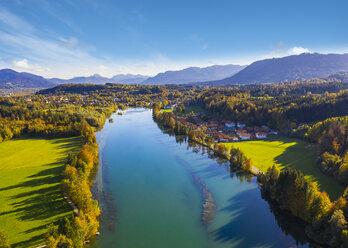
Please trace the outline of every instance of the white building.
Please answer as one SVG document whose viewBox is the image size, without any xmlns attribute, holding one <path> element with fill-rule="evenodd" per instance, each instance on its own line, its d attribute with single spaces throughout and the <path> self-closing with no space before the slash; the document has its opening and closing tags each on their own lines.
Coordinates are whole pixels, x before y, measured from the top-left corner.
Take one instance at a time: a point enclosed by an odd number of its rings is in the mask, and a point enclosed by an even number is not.
<svg viewBox="0 0 348 248">
<path fill-rule="evenodd" d="M 230 129 L 235 127 L 235 123 L 230 121 L 228 121 L 225 123 L 225 127 Z"/>
<path fill-rule="evenodd" d="M 263 139 L 267 138 L 267 133 L 259 132 L 255 134 L 256 138 L 259 139 Z"/>
<path fill-rule="evenodd" d="M 241 140 L 250 140 L 251 139 L 251 135 L 248 133 L 240 133 L 239 136 Z"/>
</svg>

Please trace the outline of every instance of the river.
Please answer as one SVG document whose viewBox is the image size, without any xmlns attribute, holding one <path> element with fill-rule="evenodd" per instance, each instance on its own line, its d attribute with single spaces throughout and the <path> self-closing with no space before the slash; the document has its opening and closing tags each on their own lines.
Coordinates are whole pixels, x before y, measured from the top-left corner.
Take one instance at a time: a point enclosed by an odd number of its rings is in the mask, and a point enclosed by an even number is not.
<svg viewBox="0 0 348 248">
<path fill-rule="evenodd" d="M 240 173 L 231 172 L 227 163 L 214 158 L 204 149 L 190 146 L 185 142 L 178 142 L 176 136 L 171 136 L 163 132 L 152 119 L 152 111 L 144 109 L 131 109 L 126 111 L 121 115 L 114 114 L 111 118 L 115 121 L 106 123 L 102 131 L 96 133 L 100 150 L 100 165 L 93 191 L 102 211 L 101 228 L 101 233 L 93 243 L 92 247 L 145 248 L 204 248 L 247 247 L 308 247 L 300 225 L 296 225 L 296 220 L 288 220 L 286 214 L 272 207 L 263 199 L 255 177 L 248 177 Z M 216 209 L 211 224 L 205 224 L 202 220 L 202 205 L 205 201 L 203 187 L 213 199 L 216 205 Z"/>
</svg>

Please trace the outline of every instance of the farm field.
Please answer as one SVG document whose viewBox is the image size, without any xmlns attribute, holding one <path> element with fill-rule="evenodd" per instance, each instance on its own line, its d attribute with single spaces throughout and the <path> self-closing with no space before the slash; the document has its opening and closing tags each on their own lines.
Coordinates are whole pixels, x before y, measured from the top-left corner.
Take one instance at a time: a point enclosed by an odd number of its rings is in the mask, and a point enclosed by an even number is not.
<svg viewBox="0 0 348 248">
<path fill-rule="evenodd" d="M 13 247 L 32 247 L 43 243 L 43 236 L 47 225 L 60 219 L 72 212 L 70 207 L 64 199 L 60 188 L 61 174 L 64 168 L 65 161 L 66 157 L 69 152 L 75 152 L 82 144 L 80 138 L 42 139 L 23 138 L 4 142 L 0 144 L 0 221 L 0 228 L 6 231 L 9 236 Z"/>
<path fill-rule="evenodd" d="M 226 146 L 230 148 L 231 146 L 240 148 L 244 152 L 247 157 L 252 159 L 253 165 L 263 171 L 265 171 L 274 164 L 281 169 L 288 167 L 300 170 L 305 176 L 305 177 L 317 182 L 321 189 L 326 191 L 330 196 L 330 198 L 335 199 L 342 195 L 344 188 L 337 183 L 334 179 L 322 173 L 316 164 L 316 160 L 315 147 L 311 144 L 298 139 L 294 139 L 278 136 L 271 136 L 265 140 L 248 141 L 232 143 L 225 143 Z"/>
</svg>

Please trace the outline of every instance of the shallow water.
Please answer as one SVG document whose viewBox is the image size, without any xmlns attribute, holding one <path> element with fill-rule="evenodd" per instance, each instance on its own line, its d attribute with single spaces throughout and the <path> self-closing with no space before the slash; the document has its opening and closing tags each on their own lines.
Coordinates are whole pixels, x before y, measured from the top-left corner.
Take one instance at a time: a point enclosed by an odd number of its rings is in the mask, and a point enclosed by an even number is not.
<svg viewBox="0 0 348 248">
<path fill-rule="evenodd" d="M 277 212 L 277 220 L 270 209 L 269 205 L 261 196 L 260 190 L 255 178 L 248 178 L 244 175 L 229 171 L 227 163 L 219 162 L 206 152 L 203 154 L 201 149 L 188 146 L 187 142 L 177 143 L 176 138 L 163 132 L 152 119 L 151 111 L 143 109 L 133 109 L 126 111 L 121 115 L 113 115 L 114 123 L 106 123 L 103 130 L 97 133 L 98 142 L 100 147 L 101 162 L 96 180 L 94 196 L 98 200 L 102 211 L 101 234 L 92 245 L 95 247 L 144 248 L 164 248 L 179 247 L 183 248 L 228 247 L 307 247 L 308 244 L 296 245 L 297 241 L 290 235 L 284 232 L 289 232 L 299 238 L 302 232 L 296 233 L 297 226 L 289 226 L 288 221 L 282 218 L 284 214 Z M 214 221 L 206 227 L 201 220 L 203 198 L 201 190 L 194 179 L 200 178 L 208 187 L 210 192 L 213 196 L 217 206 Z M 286 230 L 284 231 L 279 227 L 278 223 Z"/>
</svg>

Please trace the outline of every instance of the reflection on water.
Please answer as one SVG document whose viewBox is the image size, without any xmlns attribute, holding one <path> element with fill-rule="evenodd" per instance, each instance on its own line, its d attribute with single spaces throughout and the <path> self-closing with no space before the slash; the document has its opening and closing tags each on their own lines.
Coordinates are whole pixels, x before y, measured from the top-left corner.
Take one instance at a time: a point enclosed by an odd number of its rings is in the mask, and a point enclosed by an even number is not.
<svg viewBox="0 0 348 248">
<path fill-rule="evenodd" d="M 95 188 L 94 196 L 99 200 L 102 211 L 101 234 L 92 245 L 96 247 L 144 248 L 169 247 L 207 248 L 216 247 L 308 247 L 308 242 L 304 236 L 304 226 L 286 212 L 280 210 L 263 199 L 255 177 L 230 167 L 227 161 L 217 156 L 210 150 L 199 144 L 188 142 L 186 137 L 173 135 L 169 130 L 159 127 L 153 122 L 151 112 L 147 110 L 133 109 L 124 112 L 123 116 L 113 115 L 114 123 L 106 123 L 103 130 L 97 134 L 98 141 L 106 145 L 101 149 L 102 161 L 97 179 L 103 181 L 102 190 Z M 209 212 L 209 225 L 205 226 L 202 222 L 202 205 L 208 200 L 210 205 Z"/>
</svg>

